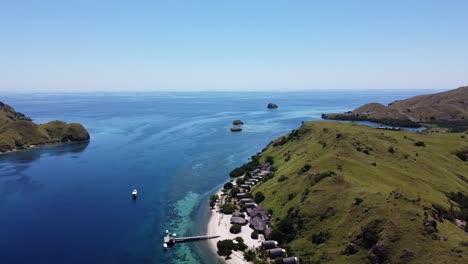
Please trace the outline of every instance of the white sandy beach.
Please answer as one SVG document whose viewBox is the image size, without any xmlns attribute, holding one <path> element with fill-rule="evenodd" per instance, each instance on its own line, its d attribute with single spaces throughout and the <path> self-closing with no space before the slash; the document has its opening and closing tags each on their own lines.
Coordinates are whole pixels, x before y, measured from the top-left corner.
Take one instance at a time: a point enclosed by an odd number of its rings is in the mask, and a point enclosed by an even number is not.
<svg viewBox="0 0 468 264">
<path fill-rule="evenodd" d="M 217 242 L 221 240 L 230 239 L 234 239 L 237 237 L 241 237 L 244 239 L 244 243 L 248 246 L 249 249 L 259 247 L 261 244 L 261 240 L 262 236 L 260 235 L 258 239 L 252 239 L 251 234 L 253 231 L 248 225 L 242 226 L 242 231 L 238 234 L 233 234 L 229 232 L 231 226 L 230 219 L 232 215 L 225 215 L 218 212 L 218 204 L 216 204 L 215 209 L 211 210 L 210 214 L 211 214 L 208 222 L 207 235 L 212 236 L 221 236 L 218 238 L 209 240 L 209 244 L 213 251 L 217 254 Z M 224 260 L 224 257 L 220 257 L 228 264 L 240 264 L 251 263 L 243 259 L 243 252 L 239 251 L 233 251 L 230 259 Z M 216 193 L 221 197 L 221 192 Z"/>
</svg>

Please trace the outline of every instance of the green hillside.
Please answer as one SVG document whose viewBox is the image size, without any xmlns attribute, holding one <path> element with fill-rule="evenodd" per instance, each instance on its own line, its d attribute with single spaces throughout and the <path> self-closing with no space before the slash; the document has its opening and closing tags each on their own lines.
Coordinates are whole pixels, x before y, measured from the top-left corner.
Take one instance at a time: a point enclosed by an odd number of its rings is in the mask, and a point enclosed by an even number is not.
<svg viewBox="0 0 468 264">
<path fill-rule="evenodd" d="M 89 135 L 85 128 L 81 124 L 73 123 L 69 124 L 59 121 L 54 121 L 44 124 L 37 125 L 28 117 L 21 113 L 17 112 L 10 106 L 0 102 L 0 153 L 20 149 L 25 149 L 33 145 L 39 145 L 62 142 L 77 141 L 82 141 L 89 140 Z"/>
<path fill-rule="evenodd" d="M 448 128 L 457 132 L 468 130 L 468 110 L 467 106 L 468 98 L 468 86 L 466 86 L 444 92 L 433 94 L 416 96 L 408 99 L 395 101 L 386 106 L 379 103 L 370 103 L 362 106 L 352 111 L 341 113 L 331 113 L 321 115 L 325 119 L 342 120 L 369 121 L 378 122 L 383 124 L 401 126 L 436 126 Z"/>
<path fill-rule="evenodd" d="M 271 143 L 260 155 L 262 161 L 273 158 L 276 175 L 254 189 L 253 194 L 261 192 L 267 197 L 260 205 L 273 211 L 274 238 L 283 242 L 293 255 L 299 256 L 303 263 L 460 263 L 468 260 L 468 235 L 455 222 L 468 216 L 468 164 L 465 160 L 468 152 L 468 135 L 457 133 L 417 133 L 401 131 L 384 131 L 349 123 L 327 122 L 313 122 L 305 124 L 296 131 Z"/>
</svg>

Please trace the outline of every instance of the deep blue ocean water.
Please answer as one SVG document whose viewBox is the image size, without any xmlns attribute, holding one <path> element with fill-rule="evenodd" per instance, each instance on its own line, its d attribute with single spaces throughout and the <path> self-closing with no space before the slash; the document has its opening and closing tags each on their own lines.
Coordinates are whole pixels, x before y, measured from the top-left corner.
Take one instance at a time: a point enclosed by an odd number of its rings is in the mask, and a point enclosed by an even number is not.
<svg viewBox="0 0 468 264">
<path fill-rule="evenodd" d="M 31 117 L 35 122 L 42 123 L 54 120 L 83 123 L 92 136 L 89 143 L 45 147 L 34 150 L 0 155 L 0 262 L 9 264 L 30 263 L 215 263 L 215 258 L 203 242 L 179 245 L 167 252 L 162 249 L 162 236 L 166 228 L 179 235 L 197 235 L 203 233 L 208 214 L 207 197 L 227 181 L 229 171 L 241 164 L 275 138 L 299 126 L 302 121 L 318 120 L 323 112 L 344 112 L 371 101 L 386 103 L 431 91 L 328 91 L 281 93 L 101 93 L 75 94 L 16 94 L 1 95 L 0 100 Z M 234 119 L 245 121 L 243 132 L 233 134 L 229 130 Z M 139 196 L 135 203 L 131 198 L 131 190 L 138 188 Z M 279 104 L 278 110 L 265 109 L 268 102 Z"/>
</svg>

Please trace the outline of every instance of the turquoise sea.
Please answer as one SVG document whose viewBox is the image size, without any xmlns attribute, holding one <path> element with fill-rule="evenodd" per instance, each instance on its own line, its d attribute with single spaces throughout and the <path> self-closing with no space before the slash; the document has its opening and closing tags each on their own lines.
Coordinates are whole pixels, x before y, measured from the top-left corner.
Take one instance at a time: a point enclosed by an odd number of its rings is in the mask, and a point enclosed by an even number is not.
<svg viewBox="0 0 468 264">
<path fill-rule="evenodd" d="M 76 94 L 0 94 L 0 100 L 29 116 L 39 123 L 57 120 L 83 123 L 91 135 L 90 143 L 84 143 L 45 147 L 33 150 L 0 155 L 0 262 L 9 264 L 24 263 L 201 263 L 215 263 L 214 254 L 208 251 L 205 242 L 177 245 L 166 253 L 162 246 L 162 236 L 166 228 L 179 235 L 198 235 L 204 232 L 208 214 L 207 197 L 227 181 L 229 171 L 241 164 L 275 138 L 299 126 L 302 121 L 319 120 L 322 113 L 347 111 L 370 101 L 386 103 L 431 91 L 411 90 L 386 91 L 327 91 L 280 93 L 265 92 L 251 93 L 98 93 Z M 234 119 L 245 121 L 243 132 L 233 134 L 229 130 Z M 278 110 L 265 109 L 268 102 L 279 104 Z M 131 191 L 137 187 L 139 198 L 132 202 Z"/>
</svg>

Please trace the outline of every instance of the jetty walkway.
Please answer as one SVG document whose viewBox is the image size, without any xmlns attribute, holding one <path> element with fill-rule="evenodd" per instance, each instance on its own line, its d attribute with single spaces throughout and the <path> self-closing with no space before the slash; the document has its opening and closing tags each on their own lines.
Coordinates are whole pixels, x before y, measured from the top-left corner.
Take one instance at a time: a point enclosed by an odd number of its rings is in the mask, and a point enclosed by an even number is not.
<svg viewBox="0 0 468 264">
<path fill-rule="evenodd" d="M 212 239 L 220 237 L 221 236 L 201 236 L 183 237 L 177 237 L 170 235 L 166 235 L 164 238 L 164 244 L 168 245 L 172 245 L 176 243 L 190 242 L 193 241 L 205 240 Z"/>
</svg>

